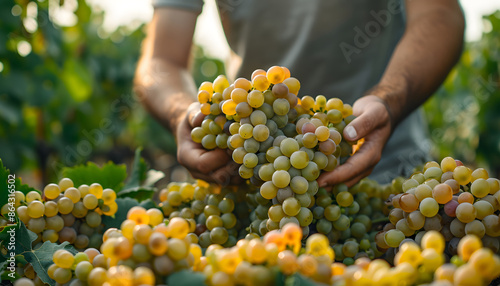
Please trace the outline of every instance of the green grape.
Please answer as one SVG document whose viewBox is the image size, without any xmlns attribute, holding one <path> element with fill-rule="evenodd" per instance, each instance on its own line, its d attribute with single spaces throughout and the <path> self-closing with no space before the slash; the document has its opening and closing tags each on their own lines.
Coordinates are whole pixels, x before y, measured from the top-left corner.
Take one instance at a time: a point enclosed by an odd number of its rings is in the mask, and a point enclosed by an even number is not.
<svg viewBox="0 0 500 286">
<path fill-rule="evenodd" d="M 44 218 L 42 217 L 38 217 L 40 218 L 31 218 L 28 223 L 27 228 L 35 233 L 40 233 L 44 230 L 46 226 L 46 222 Z"/>
<path fill-rule="evenodd" d="M 74 257 L 73 254 L 66 250 L 62 249 L 61 250 L 57 250 L 53 255 L 53 260 L 56 265 L 61 268 L 65 268 L 68 269 L 72 267 L 74 261 Z"/>
<path fill-rule="evenodd" d="M 70 281 L 72 277 L 72 273 L 70 269 L 61 268 L 57 268 L 54 272 L 54 279 L 57 283 L 62 284 L 64 284 Z"/>
<path fill-rule="evenodd" d="M 296 194 L 295 197 L 299 202 L 301 206 L 302 207 L 308 207 L 310 206 L 312 201 L 311 196 L 307 193 L 303 194 Z"/>
<path fill-rule="evenodd" d="M 490 184 L 486 180 L 482 178 L 479 178 L 472 182 L 470 190 L 473 195 L 478 198 L 482 198 L 489 194 L 490 192 Z"/>
<path fill-rule="evenodd" d="M 328 166 L 328 156 L 321 152 L 315 152 L 314 155 L 314 157 L 312 161 L 316 163 L 318 166 L 318 168 L 322 170 Z"/>
<path fill-rule="evenodd" d="M 243 139 L 247 139 L 251 138 L 253 134 L 253 130 L 254 128 L 251 124 L 247 123 L 246 124 L 242 124 L 239 129 L 239 134 Z"/>
<path fill-rule="evenodd" d="M 313 215 L 310 209 L 306 207 L 301 207 L 299 212 L 296 216 L 299 222 L 299 225 L 302 227 L 307 227 L 311 224 L 313 219 Z"/>
<path fill-rule="evenodd" d="M 309 155 L 304 151 L 296 151 L 291 154 L 290 159 L 291 165 L 295 168 L 301 170 L 299 169 L 304 169 L 309 163 Z"/>
<path fill-rule="evenodd" d="M 232 156 L 233 161 L 238 164 L 243 164 L 243 161 L 245 156 L 248 152 L 242 147 L 238 147 L 233 151 Z"/>
<path fill-rule="evenodd" d="M 290 176 L 288 172 L 283 170 L 276 170 L 272 176 L 272 181 L 275 186 L 279 188 L 283 188 L 287 187 L 290 182 Z"/>
<path fill-rule="evenodd" d="M 297 134 L 296 129 L 296 125 L 292 123 L 289 123 L 285 125 L 282 130 L 286 137 L 292 138 L 296 136 Z"/>
<path fill-rule="evenodd" d="M 287 187 L 279 189 L 277 194 L 276 196 L 276 200 L 277 198 L 278 202 L 283 203 L 284 200 L 290 197 L 293 197 L 294 195 L 294 194 L 290 187 Z"/>
<path fill-rule="evenodd" d="M 436 215 L 438 213 L 439 209 L 439 204 L 432 198 L 426 197 L 428 198 L 424 198 L 420 203 L 419 209 L 422 215 L 424 215 L 426 217 L 432 217 Z"/>
<path fill-rule="evenodd" d="M 459 238 L 465 236 L 465 223 L 462 222 L 456 218 L 450 222 L 450 230 L 451 232 L 454 236 Z"/>
<path fill-rule="evenodd" d="M 57 232 L 61 231 L 63 229 L 64 225 L 64 221 L 61 216 L 55 215 L 57 216 L 49 217 L 48 217 L 45 219 L 46 223 L 45 227 L 48 229 L 51 229 Z"/>
<path fill-rule="evenodd" d="M 332 109 L 328 111 L 327 114 L 328 121 L 329 121 L 334 124 L 338 124 L 339 123 L 343 120 L 343 116 L 341 111 L 336 109 Z"/>
<path fill-rule="evenodd" d="M 229 136 L 227 134 L 223 133 L 222 134 L 218 134 L 216 137 L 216 144 L 218 148 L 222 149 L 226 149 L 228 148 L 228 144 Z"/>
<path fill-rule="evenodd" d="M 216 134 L 220 134 L 222 131 L 221 125 L 220 127 L 216 122 L 212 121 L 211 123 L 210 121 L 209 128 L 211 132 L 209 133 L 216 135 Z M 214 106 L 219 106 L 217 105 L 211 105 Z"/>
<path fill-rule="evenodd" d="M 260 194 L 266 199 L 272 199 L 277 196 L 278 188 L 270 181 L 266 181 L 260 188 Z"/>
<path fill-rule="evenodd" d="M 335 205 L 331 204 L 333 205 L 329 205 L 325 208 L 324 209 L 324 217 L 328 220 L 332 222 L 338 220 L 341 216 L 341 210 L 339 206 Z"/>
<path fill-rule="evenodd" d="M 45 211 L 45 207 L 43 203 L 41 201 L 35 200 L 30 203 L 29 204 L 27 208 L 27 214 L 32 218 L 38 218 L 43 217 Z"/>
<path fill-rule="evenodd" d="M 90 273 L 93 269 L 94 268 L 92 264 L 88 261 L 82 261 L 76 265 L 75 272 L 75 277 L 81 281 L 86 282 L 88 279 Z"/>
<path fill-rule="evenodd" d="M 317 136 L 313 133 L 307 133 L 303 135 L 302 140 L 303 146 L 311 149 L 317 146 L 318 142 Z"/>
<path fill-rule="evenodd" d="M 481 221 L 477 220 L 473 220 L 465 225 L 465 233 L 468 234 L 466 235 L 473 234 L 480 238 L 484 237 L 486 230 L 485 226 Z"/>
<path fill-rule="evenodd" d="M 266 114 L 262 111 L 260 110 L 254 110 L 250 116 L 250 121 L 253 126 L 261 125 L 265 125 L 266 124 L 268 119 L 267 118 Z"/>
<path fill-rule="evenodd" d="M 269 148 L 266 153 L 266 159 L 271 163 L 273 163 L 276 158 L 283 155 L 280 149 L 280 147 L 274 146 L 270 148 Z"/>
<path fill-rule="evenodd" d="M 302 170 L 302 176 L 308 180 L 308 181 L 312 181 L 317 179 L 319 177 L 320 171 L 316 163 L 310 161 L 308 165 L 303 169 Z"/>
<path fill-rule="evenodd" d="M 351 205 L 353 203 L 354 199 L 351 193 L 347 192 L 339 192 L 336 197 L 336 200 L 339 205 L 343 207 L 347 207 Z"/>
<path fill-rule="evenodd" d="M 468 223 L 473 221 L 476 217 L 477 212 L 473 205 L 469 203 L 463 202 L 458 205 L 456 209 L 456 215 L 457 219 L 464 223 Z"/>
<path fill-rule="evenodd" d="M 250 179 L 253 175 L 253 169 L 247 167 L 243 165 L 241 165 L 239 169 L 239 173 L 242 178 L 245 179 Z"/>
<path fill-rule="evenodd" d="M 323 168 L 324 170 L 328 172 L 334 170 L 338 164 L 338 161 L 336 157 L 332 155 L 327 155 L 328 161 L 327 165 Z"/>
<path fill-rule="evenodd" d="M 403 190 L 403 192 L 407 192 L 409 190 L 413 188 L 415 188 L 419 186 L 419 182 L 417 180 L 413 179 L 409 179 L 405 181 L 402 186 Z"/>
<path fill-rule="evenodd" d="M 27 203 L 30 203 L 34 201 L 41 201 L 42 199 L 40 193 L 39 193 L 36 191 L 31 191 L 27 193 L 25 197 Z"/>
<path fill-rule="evenodd" d="M 237 220 L 236 216 L 232 213 L 224 213 L 221 217 L 221 218 L 223 222 L 223 227 L 227 229 L 231 229 L 232 228 L 236 225 L 237 221 Z"/>
<path fill-rule="evenodd" d="M 281 116 L 285 115 L 289 112 L 290 108 L 290 104 L 286 99 L 282 98 L 279 98 L 275 100 L 272 105 L 274 113 L 277 115 L 281 115 Z"/>
<path fill-rule="evenodd" d="M 440 167 L 431 167 L 424 171 L 424 176 L 426 180 L 431 179 L 435 179 L 439 181 L 443 172 L 442 171 Z"/>
<path fill-rule="evenodd" d="M 270 120 L 267 120 L 265 125 L 267 126 L 269 130 L 269 134 L 274 134 L 279 130 L 277 125 L 275 121 L 268 119 Z"/>
<path fill-rule="evenodd" d="M 244 166 L 251 169 L 258 165 L 258 158 L 256 154 L 252 153 L 248 153 L 244 155 L 243 162 Z"/>
<path fill-rule="evenodd" d="M 86 217 L 86 223 L 91 227 L 98 227 L 101 223 L 101 215 L 93 211 L 90 212 L 89 211 Z"/>
<path fill-rule="evenodd" d="M 56 243 L 59 237 L 56 231 L 55 231 L 51 229 L 47 229 L 43 231 L 42 236 L 42 241 L 49 241 L 53 243 Z"/>
<path fill-rule="evenodd" d="M 284 212 L 287 216 L 295 216 L 300 212 L 301 206 L 299 202 L 296 198 L 293 197 L 289 197 L 283 201 L 282 207 Z"/>
<path fill-rule="evenodd" d="M 282 154 L 288 157 L 289 157 L 295 152 L 299 150 L 299 145 L 296 140 L 295 140 L 292 138 L 287 138 L 283 140 L 282 140 L 279 146 L 280 146 L 280 150 Z"/>
<path fill-rule="evenodd" d="M 343 245 L 342 247 L 342 251 L 345 256 L 348 257 L 352 258 L 353 257 L 359 252 L 359 244 L 355 241 L 346 241 Z"/>
<path fill-rule="evenodd" d="M 289 223 L 293 223 L 299 225 L 301 225 L 300 224 L 297 218 L 295 217 L 284 216 L 280 221 L 279 226 L 281 228 L 283 228 L 283 226 Z"/>
<path fill-rule="evenodd" d="M 146 262 L 150 260 L 152 257 L 152 255 L 148 249 L 148 246 L 141 244 L 137 243 L 133 245 L 132 250 L 132 258 L 138 263 Z M 182 246 L 180 246 L 176 243 L 174 243 L 173 242 L 171 246 L 170 243 L 172 242 L 179 239 L 174 238 L 170 238 L 169 243 L 169 247 L 167 251 L 171 249 L 172 246 L 173 248 L 175 244 L 175 247 L 177 247 L 181 248 Z M 184 242 L 183 241 L 183 246 L 186 247 Z"/>
<path fill-rule="evenodd" d="M 227 241 L 229 236 L 228 233 L 226 229 L 222 227 L 216 227 L 210 231 L 210 239 L 213 243 L 218 244 L 223 244 Z"/>
<path fill-rule="evenodd" d="M 269 208 L 268 213 L 269 219 L 270 219 L 275 222 L 280 222 L 280 221 L 285 215 L 285 214 L 282 208 L 282 205 L 276 204 L 274 205 L 273 205 Z"/>
<path fill-rule="evenodd" d="M 304 177 L 300 176 L 293 176 L 293 177 L 290 182 L 290 186 L 293 192 L 297 194 L 305 194 L 307 191 L 309 187 L 309 183 Z"/>
<path fill-rule="evenodd" d="M 239 134 L 239 130 L 240 126 L 241 126 L 239 122 L 233 122 L 229 127 L 229 131 L 231 135 Z"/>
<path fill-rule="evenodd" d="M 336 230 L 343 231 L 349 228 L 350 226 L 350 220 L 347 216 L 342 214 L 337 220 L 333 221 L 333 226 Z"/>
<path fill-rule="evenodd" d="M 315 181 L 309 181 L 309 185 L 307 191 L 308 194 L 312 196 L 316 195 L 319 189 L 319 185 L 318 185 L 317 181 L 313 180 Z"/>
<path fill-rule="evenodd" d="M 98 205 L 98 200 L 96 196 L 92 194 L 87 194 L 83 199 L 83 204 L 87 209 L 91 210 L 95 209 Z"/>
<path fill-rule="evenodd" d="M 216 227 L 221 227 L 223 226 L 223 222 L 220 216 L 216 215 L 212 215 L 207 218 L 206 223 L 205 223 L 208 230 L 211 230 Z"/>
<path fill-rule="evenodd" d="M 489 202 L 484 200 L 482 200 L 475 202 L 473 205 L 476 211 L 476 218 L 481 219 L 481 220 L 485 217 L 494 213 L 495 210 L 493 206 Z"/>
<path fill-rule="evenodd" d="M 209 150 L 214 149 L 217 147 L 216 140 L 216 136 L 212 134 L 208 134 L 204 136 L 201 142 L 201 143 L 204 148 Z"/>
<path fill-rule="evenodd" d="M 274 140 L 274 137 L 270 136 L 265 140 L 266 141 L 260 142 L 259 152 L 257 155 L 261 158 L 263 159 L 262 164 L 268 162 L 266 156 L 266 151 L 273 147 L 272 145 Z"/>
<path fill-rule="evenodd" d="M 319 220 L 318 221 L 316 224 L 316 228 L 319 233 L 325 234 L 325 235 L 329 233 L 333 228 L 332 222 L 323 218 Z"/>
<path fill-rule="evenodd" d="M 303 151 L 307 153 L 309 160 L 313 160 L 314 158 L 315 152 L 311 149 L 305 147 L 301 147 L 300 150 L 301 151 Z"/>
<path fill-rule="evenodd" d="M 425 223 L 426 218 L 425 217 L 420 211 L 416 210 L 407 215 L 406 220 L 409 228 L 413 230 L 419 230 L 423 228 Z"/>
<path fill-rule="evenodd" d="M 285 156 L 280 156 L 274 160 L 273 165 L 275 170 L 282 170 L 287 171 L 290 167 L 291 166 L 289 158 Z"/>
<path fill-rule="evenodd" d="M 81 197 L 81 195 L 78 189 L 74 188 L 75 187 L 70 187 L 64 191 L 64 196 L 72 200 L 73 203 L 75 204 L 80 201 Z"/>
<path fill-rule="evenodd" d="M 233 211 L 235 207 L 235 205 L 234 200 L 226 197 L 226 198 L 223 199 L 218 205 L 219 210 L 223 213 L 229 213 Z"/>
<path fill-rule="evenodd" d="M 264 96 L 262 92 L 257 90 L 253 90 L 248 94 L 247 99 L 247 101 L 250 106 L 254 108 L 258 108 L 262 106 L 264 103 Z"/>
<path fill-rule="evenodd" d="M 398 247 L 403 239 L 405 239 L 405 237 L 404 233 L 399 230 L 395 229 L 391 229 L 384 234 L 384 238 L 385 242 L 389 247 L 394 247 L 392 248 Z"/>
<path fill-rule="evenodd" d="M 58 185 L 56 184 L 49 184 L 46 186 L 45 187 L 43 192 L 46 198 L 50 200 L 56 199 L 60 195 L 61 191 Z"/>
<path fill-rule="evenodd" d="M 256 125 L 253 130 L 253 136 L 256 141 L 263 142 L 267 139 L 269 138 L 270 133 L 269 129 L 266 125 L 262 124 L 258 124 L 260 125 Z"/>
<path fill-rule="evenodd" d="M 409 228 L 408 224 L 406 219 L 400 219 L 395 226 L 396 228 L 397 229 L 404 233 L 405 236 L 412 236 L 415 232 L 413 229 Z M 426 219 L 426 223 L 430 223 L 428 222 L 431 221 L 430 217 L 429 219 Z M 424 229 L 427 230 L 429 229 L 425 229 L 425 225 L 424 224 Z"/>
<path fill-rule="evenodd" d="M 88 212 L 88 209 L 84 206 L 83 202 L 79 201 L 78 202 L 74 204 L 74 209 L 73 207 L 72 214 L 77 218 L 82 218 L 86 216 Z"/>
<path fill-rule="evenodd" d="M 361 239 L 366 234 L 367 230 L 366 226 L 360 222 L 354 222 L 351 226 L 350 228 L 352 236 L 358 239 Z M 347 254 L 346 256 L 348 256 Z"/>
<path fill-rule="evenodd" d="M 260 143 L 256 140 L 254 138 L 250 138 L 250 139 L 245 140 L 244 145 L 244 147 L 247 152 L 254 153 L 258 152 L 260 148 Z"/>
</svg>

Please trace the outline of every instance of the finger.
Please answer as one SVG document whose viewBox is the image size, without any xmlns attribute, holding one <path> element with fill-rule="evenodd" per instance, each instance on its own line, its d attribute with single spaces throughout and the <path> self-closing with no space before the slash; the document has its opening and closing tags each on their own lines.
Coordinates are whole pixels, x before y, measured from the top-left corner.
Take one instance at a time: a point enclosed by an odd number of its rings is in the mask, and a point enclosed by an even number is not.
<svg viewBox="0 0 500 286">
<path fill-rule="evenodd" d="M 368 177 L 372 172 L 373 170 L 373 168 L 370 168 L 370 169 L 364 172 L 360 175 L 359 175 L 352 179 L 344 183 L 349 187 L 351 187 L 357 183 L 364 178 Z"/>
<path fill-rule="evenodd" d="M 377 158 L 378 149 L 373 141 L 366 141 L 358 151 L 343 164 L 338 167 L 334 170 L 330 172 L 324 173 L 318 178 L 318 182 L 321 187 L 332 185 L 349 181 L 361 174 L 366 170 L 374 167 L 378 160 L 373 160 Z"/>
<path fill-rule="evenodd" d="M 358 140 L 366 136 L 376 129 L 386 124 L 390 124 L 388 112 L 384 104 L 378 98 L 375 100 L 371 100 L 370 96 L 367 98 L 363 98 L 355 104 L 355 111 L 358 116 L 350 123 L 344 128 L 343 134 L 346 139 L 350 141 Z"/>
<path fill-rule="evenodd" d="M 206 116 L 199 111 L 193 115 L 192 116 L 190 120 L 190 123 L 191 127 L 197 127 L 201 126 L 202 123 L 205 117 Z"/>
</svg>

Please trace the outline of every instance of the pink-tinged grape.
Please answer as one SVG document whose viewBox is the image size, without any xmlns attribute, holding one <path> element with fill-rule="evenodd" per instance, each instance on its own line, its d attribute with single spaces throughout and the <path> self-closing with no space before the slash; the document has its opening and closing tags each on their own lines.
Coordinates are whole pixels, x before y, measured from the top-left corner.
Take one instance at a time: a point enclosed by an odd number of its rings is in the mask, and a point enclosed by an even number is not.
<svg viewBox="0 0 500 286">
<path fill-rule="evenodd" d="M 420 203 L 419 209 L 422 214 L 426 217 L 432 217 L 436 215 L 438 213 L 439 209 L 439 204 L 432 198 L 424 198 Z"/>
<path fill-rule="evenodd" d="M 482 223 L 484 224 L 486 236 L 487 235 L 495 238 L 500 236 L 500 217 L 497 215 L 492 214 L 483 218 Z"/>
<path fill-rule="evenodd" d="M 456 209 L 456 216 L 460 221 L 464 223 L 468 223 L 472 221 L 476 218 L 476 210 L 472 204 L 463 202 L 459 204 Z"/>
<path fill-rule="evenodd" d="M 470 204 L 474 203 L 474 197 L 471 193 L 467 192 L 462 192 L 458 197 L 458 201 L 460 204 L 463 203 L 470 203 Z"/>
<path fill-rule="evenodd" d="M 413 230 L 419 230 L 423 228 L 425 224 L 425 220 L 426 220 L 425 216 L 421 214 L 421 212 L 417 210 L 415 210 L 407 215 L 406 220 L 409 228 Z"/>
<path fill-rule="evenodd" d="M 452 200 L 453 195 L 453 191 L 451 187 L 447 184 L 439 184 L 434 187 L 434 188 L 432 192 L 432 195 L 435 200 L 440 204 L 445 204 L 448 202 Z"/>
<path fill-rule="evenodd" d="M 456 237 L 460 237 L 458 238 L 465 236 L 465 223 L 463 223 L 456 218 L 450 222 L 450 230 L 452 234 Z"/>
<path fill-rule="evenodd" d="M 456 217 L 456 208 L 457 208 L 459 204 L 458 202 L 454 200 L 451 200 L 445 204 L 444 207 L 444 211 L 446 214 L 447 215 L 451 217 Z"/>
<path fill-rule="evenodd" d="M 400 208 L 404 211 L 408 213 L 412 212 L 418 209 L 419 205 L 419 202 L 416 196 L 407 192 L 400 197 L 399 202 Z"/>
<path fill-rule="evenodd" d="M 301 132 L 302 134 L 311 133 L 315 133 L 316 127 L 313 123 L 309 122 L 303 123 Z"/>
<path fill-rule="evenodd" d="M 328 138 L 328 139 L 323 142 L 320 142 L 319 145 L 319 150 L 326 155 L 329 155 L 334 153 L 336 149 L 336 145 L 334 141 Z"/>
<path fill-rule="evenodd" d="M 452 179 L 449 179 L 444 182 L 444 183 L 448 185 L 452 188 L 453 194 L 457 194 L 460 190 L 460 186 L 456 180 Z"/>
<path fill-rule="evenodd" d="M 285 98 L 289 92 L 288 86 L 286 84 L 282 83 L 277 83 L 279 84 L 275 84 L 272 89 L 272 92 L 276 98 Z"/>
<path fill-rule="evenodd" d="M 477 178 L 476 180 L 472 182 L 470 190 L 473 195 L 478 198 L 482 198 L 489 194 L 490 192 L 490 187 L 489 182 L 482 178 Z"/>
</svg>

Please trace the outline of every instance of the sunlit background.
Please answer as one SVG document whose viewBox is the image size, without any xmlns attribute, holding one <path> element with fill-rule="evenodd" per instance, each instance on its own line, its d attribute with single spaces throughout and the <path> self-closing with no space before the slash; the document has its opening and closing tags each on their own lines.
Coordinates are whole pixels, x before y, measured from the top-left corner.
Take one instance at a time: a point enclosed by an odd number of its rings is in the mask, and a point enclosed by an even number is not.
<svg viewBox="0 0 500 286">
<path fill-rule="evenodd" d="M 175 160 L 175 143 L 172 136 L 154 121 L 135 100 L 131 89 L 134 71 L 145 29 L 153 14 L 153 9 L 148 0 L 47 0 L 41 1 L 1 0 L 0 7 L 0 156 L 7 167 L 23 175 L 24 180 L 35 186 L 56 179 L 62 167 L 85 163 L 86 161 L 128 163 L 139 145 L 143 147 L 145 157 L 153 167 L 166 172 L 171 179 L 181 181 L 187 179 L 187 173 Z M 454 156 L 473 166 L 478 165 L 487 166 L 492 174 L 500 175 L 500 79 L 500 1 L 486 0 L 461 0 L 467 21 L 466 36 L 467 43 L 461 60 L 438 92 L 425 106 L 430 132 L 435 145 L 433 156 L 437 159 L 447 156 Z M 229 58 L 230 52 L 219 21 L 215 0 L 206 0 L 195 32 L 192 73 L 197 83 L 214 78 L 225 71 L 224 64 Z"/>
</svg>

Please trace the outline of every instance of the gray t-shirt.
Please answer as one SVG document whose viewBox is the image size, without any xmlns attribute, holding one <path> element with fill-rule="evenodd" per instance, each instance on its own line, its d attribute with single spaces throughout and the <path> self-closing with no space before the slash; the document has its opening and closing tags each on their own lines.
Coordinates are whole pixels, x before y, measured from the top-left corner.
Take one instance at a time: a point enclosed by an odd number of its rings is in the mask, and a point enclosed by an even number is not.
<svg viewBox="0 0 500 286">
<path fill-rule="evenodd" d="M 278 65 L 288 67 L 294 77 L 298 78 L 301 83 L 300 95 L 314 95 L 323 94 L 328 98 L 337 97 L 351 105 L 369 89 L 378 83 L 397 44 L 403 35 L 406 23 L 404 1 L 398 0 L 232 0 L 217 0 L 218 6 L 226 37 L 231 48 L 241 59 L 241 63 L 234 61 L 228 70 L 236 72 L 228 76 L 243 76 L 248 78 L 255 69 Z M 418 109 L 399 124 L 384 149 L 381 160 L 370 177 L 384 183 L 399 175 L 409 175 L 415 165 L 421 164 L 427 160 L 430 144 L 422 112 Z M 154 8 L 171 7 L 201 12 L 203 4 L 203 0 L 153 0 Z"/>
</svg>

